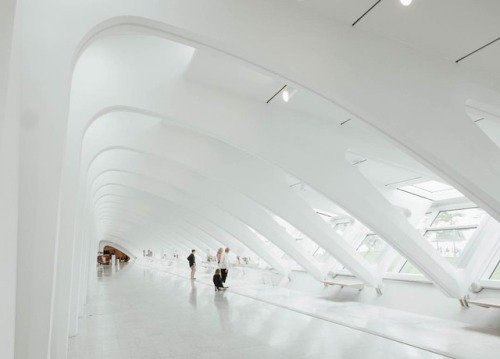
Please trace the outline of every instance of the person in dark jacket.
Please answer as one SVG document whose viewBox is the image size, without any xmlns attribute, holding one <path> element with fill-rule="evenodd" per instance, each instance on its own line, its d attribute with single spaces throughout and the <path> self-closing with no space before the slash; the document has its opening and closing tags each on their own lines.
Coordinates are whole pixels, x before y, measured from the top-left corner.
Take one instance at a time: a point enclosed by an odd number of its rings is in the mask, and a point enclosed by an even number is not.
<svg viewBox="0 0 500 359">
<path fill-rule="evenodd" d="M 196 279 L 195 276 L 196 269 L 195 256 L 195 249 L 193 249 L 191 253 L 187 258 L 188 262 L 189 260 L 189 265 L 191 269 L 191 278 L 192 280 Z"/>
<path fill-rule="evenodd" d="M 215 271 L 215 273 L 213 276 L 213 282 L 215 286 L 215 291 L 220 291 L 223 289 L 227 288 L 228 287 L 224 287 L 222 282 L 221 271 L 218 267 Z"/>
</svg>

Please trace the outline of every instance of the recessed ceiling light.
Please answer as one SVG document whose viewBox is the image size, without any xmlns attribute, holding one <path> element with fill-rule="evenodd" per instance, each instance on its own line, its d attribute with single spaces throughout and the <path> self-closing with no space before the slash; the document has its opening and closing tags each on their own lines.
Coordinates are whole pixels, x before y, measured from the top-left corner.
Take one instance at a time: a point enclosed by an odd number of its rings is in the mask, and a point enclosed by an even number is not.
<svg viewBox="0 0 500 359">
<path fill-rule="evenodd" d="M 282 96 L 284 101 L 287 102 L 288 102 L 290 98 L 290 94 L 288 90 L 284 90 Z"/>
<path fill-rule="evenodd" d="M 296 93 L 296 90 L 288 86 L 287 87 L 287 88 L 282 91 L 282 97 L 284 102 L 289 102 L 290 98 Z"/>
<path fill-rule="evenodd" d="M 405 6 L 409 6 L 412 2 L 412 0 L 400 0 L 401 4 Z"/>
</svg>

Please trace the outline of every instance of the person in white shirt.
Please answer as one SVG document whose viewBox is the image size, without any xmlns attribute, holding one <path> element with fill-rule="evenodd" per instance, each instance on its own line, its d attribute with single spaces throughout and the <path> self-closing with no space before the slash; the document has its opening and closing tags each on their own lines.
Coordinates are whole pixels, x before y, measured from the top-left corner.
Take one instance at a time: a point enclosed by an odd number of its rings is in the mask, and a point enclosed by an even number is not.
<svg viewBox="0 0 500 359">
<path fill-rule="evenodd" d="M 228 273 L 229 265 L 228 258 L 228 254 L 230 250 L 230 248 L 226 248 L 221 256 L 221 261 L 220 259 L 219 267 L 221 270 L 222 283 L 225 283 Z"/>
</svg>

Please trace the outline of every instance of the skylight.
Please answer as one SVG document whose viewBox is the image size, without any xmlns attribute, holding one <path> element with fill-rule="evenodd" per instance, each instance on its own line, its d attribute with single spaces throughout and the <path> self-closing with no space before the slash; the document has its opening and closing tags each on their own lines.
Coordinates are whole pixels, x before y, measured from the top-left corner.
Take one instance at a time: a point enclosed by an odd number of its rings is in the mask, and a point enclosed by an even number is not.
<svg viewBox="0 0 500 359">
<path fill-rule="evenodd" d="M 416 187 L 429 192 L 432 193 L 446 191 L 454 189 L 453 187 L 436 181 L 431 180 L 433 181 L 422 182 L 414 185 L 414 187 Z"/>
<path fill-rule="evenodd" d="M 404 192 L 420 197 L 435 201 L 450 199 L 455 198 L 464 197 L 463 194 L 451 186 L 437 181 L 431 180 L 432 181 L 427 181 L 416 183 L 409 185 L 398 187 L 397 189 Z"/>
</svg>

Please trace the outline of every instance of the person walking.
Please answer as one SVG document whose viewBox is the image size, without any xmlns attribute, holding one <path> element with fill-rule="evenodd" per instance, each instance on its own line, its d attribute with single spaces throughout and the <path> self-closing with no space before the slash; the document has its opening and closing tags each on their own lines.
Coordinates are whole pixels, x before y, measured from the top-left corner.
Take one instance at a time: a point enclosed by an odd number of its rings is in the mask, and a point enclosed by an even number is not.
<svg viewBox="0 0 500 359">
<path fill-rule="evenodd" d="M 189 260 L 189 265 L 191 269 L 191 278 L 192 280 L 196 279 L 195 276 L 196 268 L 195 249 L 193 249 L 191 253 L 187 258 L 188 262 Z"/>
<path fill-rule="evenodd" d="M 221 270 L 222 283 L 225 283 L 228 273 L 229 265 L 228 258 L 228 254 L 230 250 L 230 248 L 226 248 L 223 253 L 222 252 L 221 259 L 219 265 L 219 267 Z"/>
</svg>

